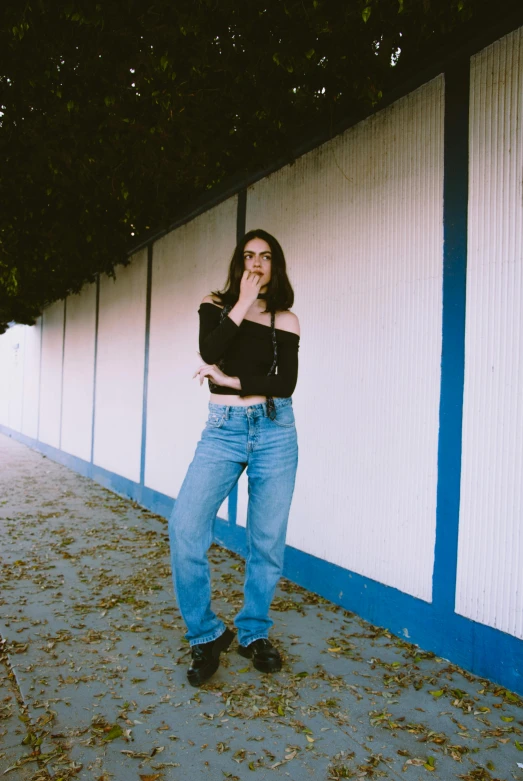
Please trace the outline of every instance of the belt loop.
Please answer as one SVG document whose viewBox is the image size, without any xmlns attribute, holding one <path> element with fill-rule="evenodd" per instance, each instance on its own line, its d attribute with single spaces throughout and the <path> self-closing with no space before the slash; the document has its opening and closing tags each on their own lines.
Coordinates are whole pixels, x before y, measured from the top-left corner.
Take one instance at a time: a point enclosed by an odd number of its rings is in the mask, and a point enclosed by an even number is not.
<svg viewBox="0 0 523 781">
<path fill-rule="evenodd" d="M 225 420 L 228 421 L 229 419 L 229 415 L 230 407 L 228 404 L 225 409 Z"/>
</svg>

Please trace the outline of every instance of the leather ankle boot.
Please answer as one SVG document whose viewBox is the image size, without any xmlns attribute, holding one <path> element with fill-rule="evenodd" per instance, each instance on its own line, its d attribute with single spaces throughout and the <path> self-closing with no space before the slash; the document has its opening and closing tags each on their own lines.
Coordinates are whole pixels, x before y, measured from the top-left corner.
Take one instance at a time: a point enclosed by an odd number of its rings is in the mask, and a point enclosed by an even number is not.
<svg viewBox="0 0 523 781">
<path fill-rule="evenodd" d="M 282 662 L 281 657 L 278 651 L 267 638 L 261 638 L 253 642 L 246 646 L 238 645 L 238 651 L 243 657 L 252 659 L 253 665 L 257 670 L 266 673 L 279 671 L 282 666 Z"/>
<path fill-rule="evenodd" d="M 190 684 L 195 687 L 199 686 L 207 680 L 215 673 L 219 666 L 220 658 L 220 653 L 226 650 L 230 645 L 235 635 L 230 629 L 226 629 L 217 639 L 202 644 L 192 645 L 191 650 L 192 661 L 187 673 L 187 677 Z"/>
</svg>

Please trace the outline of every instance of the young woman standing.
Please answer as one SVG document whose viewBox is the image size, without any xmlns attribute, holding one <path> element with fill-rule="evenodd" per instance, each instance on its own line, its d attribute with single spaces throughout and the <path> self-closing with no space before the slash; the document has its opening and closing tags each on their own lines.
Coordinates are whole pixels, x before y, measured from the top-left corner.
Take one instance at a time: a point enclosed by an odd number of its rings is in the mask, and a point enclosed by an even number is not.
<svg viewBox="0 0 523 781">
<path fill-rule="evenodd" d="M 268 615 L 275 588 L 281 575 L 288 517 L 294 488 L 298 456 L 297 439 L 291 397 L 297 381 L 299 334 L 299 319 L 289 311 L 295 297 L 287 276 L 284 254 L 276 239 L 261 229 L 248 232 L 235 248 L 225 289 L 205 297 L 200 305 L 200 355 L 205 362 L 194 375 L 202 383 L 207 377 L 211 391 L 208 420 L 177 499 L 169 523 L 173 577 L 176 595 L 191 647 L 192 662 L 188 672 L 189 683 L 198 687 L 218 669 L 220 653 L 228 648 L 235 635 L 211 610 L 211 585 L 207 552 L 212 542 L 214 521 L 219 508 L 246 468 L 248 477 L 249 497 L 246 532 L 248 551 L 245 576 L 243 607 L 234 622 L 238 631 L 239 654 L 252 660 L 255 668 L 266 673 L 281 669 L 281 657 L 267 637 L 272 622 Z"/>
</svg>

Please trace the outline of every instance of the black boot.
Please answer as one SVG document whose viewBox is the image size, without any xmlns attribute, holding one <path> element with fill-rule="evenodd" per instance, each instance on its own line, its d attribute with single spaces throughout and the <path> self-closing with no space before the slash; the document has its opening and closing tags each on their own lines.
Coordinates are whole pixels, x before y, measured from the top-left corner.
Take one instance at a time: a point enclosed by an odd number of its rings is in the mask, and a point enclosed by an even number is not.
<svg viewBox="0 0 523 781">
<path fill-rule="evenodd" d="M 238 645 L 238 652 L 244 657 L 252 659 L 254 667 L 258 670 L 265 673 L 276 672 L 280 670 L 282 666 L 282 662 L 281 657 L 278 651 L 271 643 L 268 639 L 263 638 L 257 640 L 246 646 Z"/>
<path fill-rule="evenodd" d="M 235 635 L 230 629 L 226 629 L 223 633 L 213 641 L 192 646 L 191 651 L 192 661 L 189 669 L 187 673 L 188 680 L 191 685 L 196 687 L 201 685 L 215 673 L 219 666 L 220 653 L 229 647 Z"/>
</svg>

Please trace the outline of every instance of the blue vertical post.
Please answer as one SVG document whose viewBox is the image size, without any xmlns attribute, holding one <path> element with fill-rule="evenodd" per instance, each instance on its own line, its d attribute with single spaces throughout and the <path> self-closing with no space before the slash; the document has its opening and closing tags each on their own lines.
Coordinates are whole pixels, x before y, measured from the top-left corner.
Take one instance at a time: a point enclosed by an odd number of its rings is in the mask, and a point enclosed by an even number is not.
<svg viewBox="0 0 523 781">
<path fill-rule="evenodd" d="M 459 524 L 465 346 L 466 271 L 467 264 L 469 103 L 470 62 L 467 57 L 445 72 L 444 192 L 443 213 L 444 240 L 443 251 L 443 298 L 440 421 L 438 449 L 438 473 L 435 556 L 433 579 L 433 604 L 440 617 L 454 613 L 458 551 L 458 530 Z"/>
<path fill-rule="evenodd" d="M 247 194 L 247 189 L 242 189 L 237 196 L 237 210 L 236 233 L 236 242 L 238 243 L 246 232 L 246 216 Z M 236 484 L 229 495 L 228 502 L 228 514 L 229 522 L 234 525 L 237 521 L 238 488 Z"/>
</svg>

